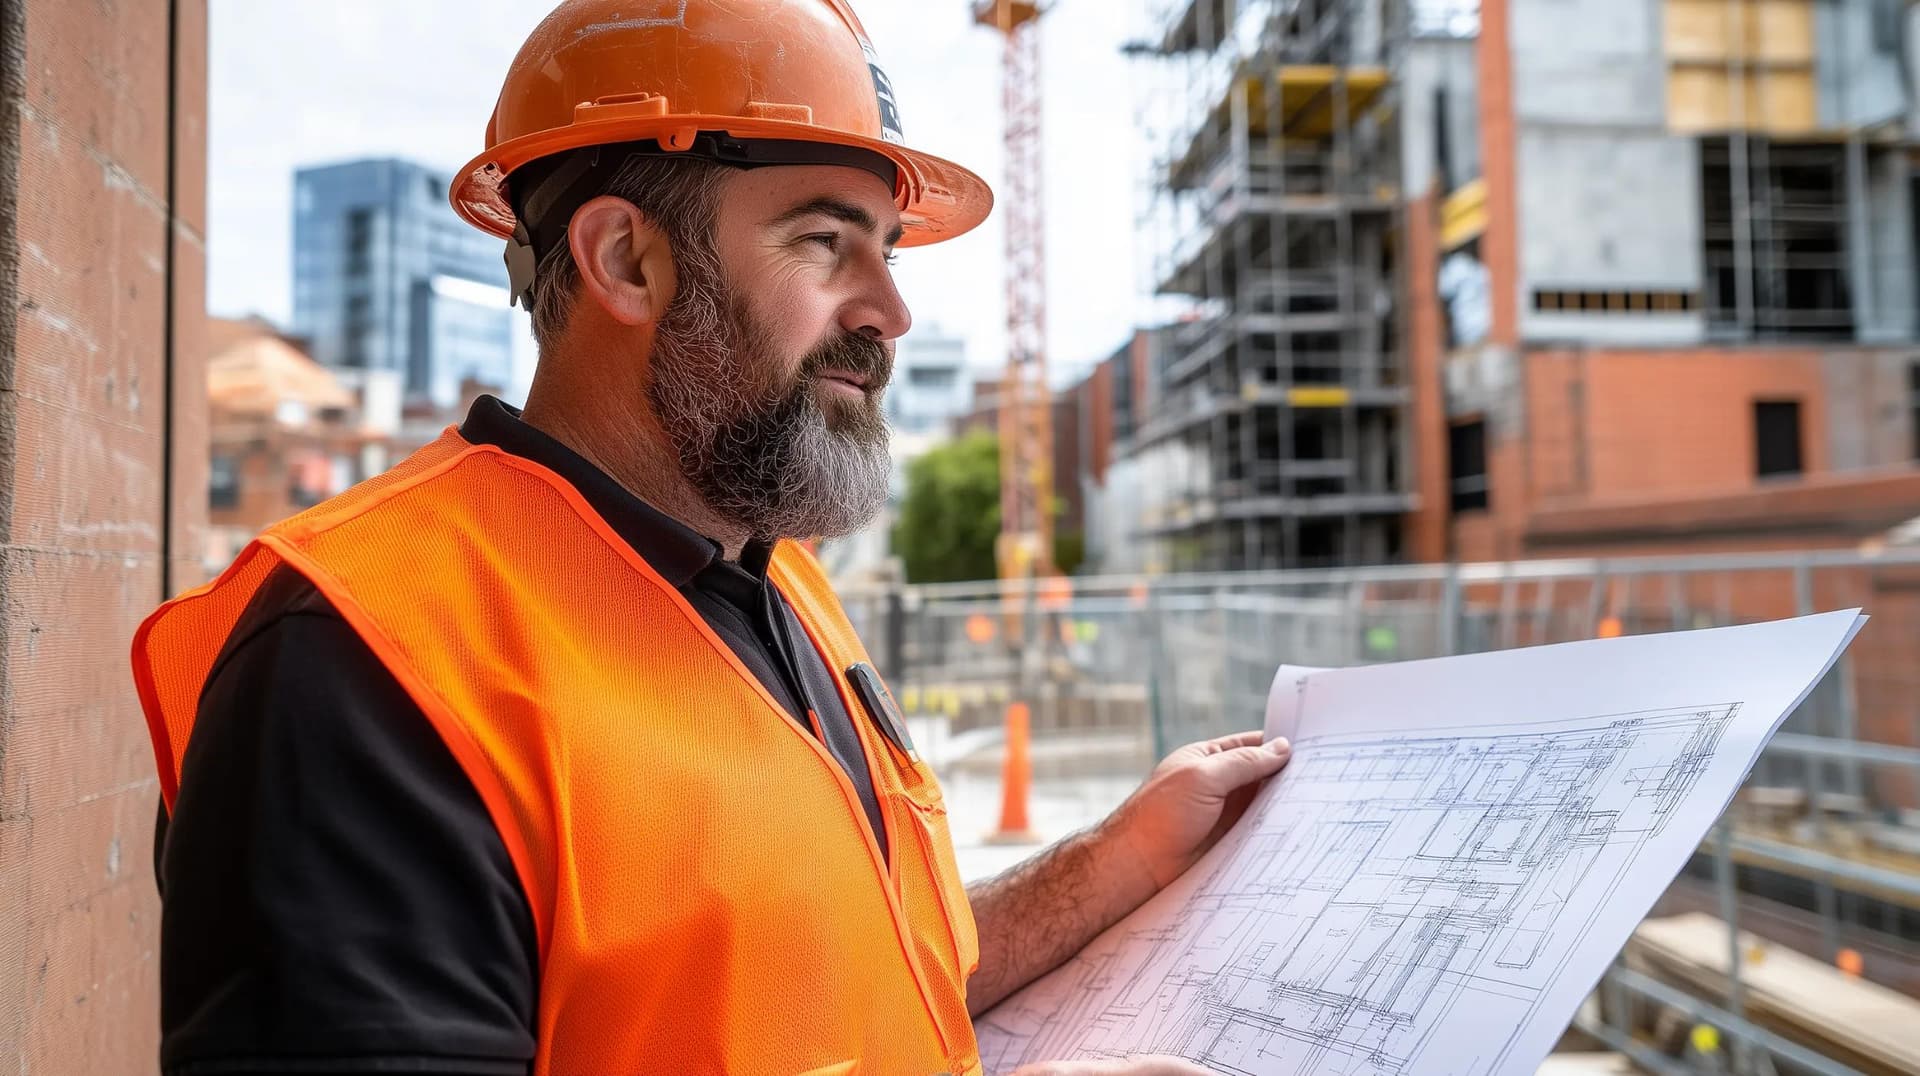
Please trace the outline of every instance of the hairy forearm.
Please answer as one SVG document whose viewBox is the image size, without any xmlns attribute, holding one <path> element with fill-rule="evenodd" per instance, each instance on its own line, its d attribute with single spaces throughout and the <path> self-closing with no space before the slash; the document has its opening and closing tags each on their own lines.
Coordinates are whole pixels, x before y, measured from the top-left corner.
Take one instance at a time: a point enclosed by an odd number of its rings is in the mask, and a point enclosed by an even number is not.
<svg viewBox="0 0 1920 1076">
<path fill-rule="evenodd" d="M 1110 824 L 1072 835 L 995 878 L 973 884 L 967 890 L 980 938 L 980 965 L 968 985 L 969 1010 L 976 1017 L 1023 986 L 1065 962 L 1108 927 L 1146 901 L 1158 888 L 1126 843 L 1115 834 Z"/>
</svg>

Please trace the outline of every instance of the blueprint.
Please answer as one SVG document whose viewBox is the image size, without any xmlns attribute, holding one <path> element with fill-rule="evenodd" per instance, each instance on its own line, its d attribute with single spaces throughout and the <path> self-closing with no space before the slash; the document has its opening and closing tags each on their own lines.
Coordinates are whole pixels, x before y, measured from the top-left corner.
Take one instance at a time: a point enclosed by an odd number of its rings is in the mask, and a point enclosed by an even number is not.
<svg viewBox="0 0 1920 1076">
<path fill-rule="evenodd" d="M 1533 1073 L 1595 981 L 1730 799 L 1773 731 L 1827 671 L 1863 622 L 1855 611 L 1763 625 L 1608 640 L 1346 671 L 1281 668 L 1269 706 L 1267 732 L 1294 740 L 1294 761 L 1262 792 L 1238 826 L 1188 873 L 1057 971 L 982 1016 L 977 1029 L 987 1070 L 1002 1073 L 1025 1061 L 1175 1054 L 1222 1073 L 1352 1076 Z"/>
</svg>

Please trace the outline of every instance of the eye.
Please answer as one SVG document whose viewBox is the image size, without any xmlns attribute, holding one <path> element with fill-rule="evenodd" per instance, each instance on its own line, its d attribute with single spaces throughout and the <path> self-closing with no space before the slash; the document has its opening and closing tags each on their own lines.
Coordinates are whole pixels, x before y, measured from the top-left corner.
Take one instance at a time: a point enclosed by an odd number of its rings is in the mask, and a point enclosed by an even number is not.
<svg viewBox="0 0 1920 1076">
<path fill-rule="evenodd" d="M 804 237 L 804 241 L 817 243 L 830 252 L 837 252 L 840 238 L 837 233 L 818 233 Z"/>
<path fill-rule="evenodd" d="M 894 266 L 898 264 L 899 259 L 897 254 L 890 251 L 883 256 L 885 264 L 889 266 Z"/>
</svg>

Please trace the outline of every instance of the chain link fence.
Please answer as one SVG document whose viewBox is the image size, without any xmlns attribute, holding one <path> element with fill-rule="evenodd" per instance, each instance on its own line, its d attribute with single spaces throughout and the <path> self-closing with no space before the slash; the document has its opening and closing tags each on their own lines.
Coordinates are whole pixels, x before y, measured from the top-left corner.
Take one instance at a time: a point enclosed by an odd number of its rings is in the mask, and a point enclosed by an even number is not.
<svg viewBox="0 0 1920 1076">
<path fill-rule="evenodd" d="M 1409 660 L 1617 635 L 1716 627 L 1859 606 L 1873 617 L 1845 656 L 1782 728 L 1716 832 L 1655 914 L 1703 911 L 1851 974 L 1920 998 L 1920 598 L 1920 549 L 1849 551 L 1053 580 L 1031 586 L 993 583 L 868 589 L 844 594 L 851 615 L 911 716 L 941 737 L 943 765 L 965 767 L 967 752 L 986 752 L 973 773 L 990 773 L 1005 704 L 1017 695 L 1032 702 L 1035 778 L 1140 777 L 1165 753 L 1185 742 L 1260 726 L 1277 665 L 1334 666 Z M 1684 991 L 1627 954 L 1576 1024 L 1654 1071 L 1685 1071 L 1686 1043 L 1670 1044 L 1674 1023 L 1711 1026 L 1729 1042 L 1724 1060 L 1733 1071 L 1905 1072 L 1831 1042 L 1810 1043 L 1751 1012 L 1737 945 L 1718 985 L 1692 981 Z"/>
</svg>

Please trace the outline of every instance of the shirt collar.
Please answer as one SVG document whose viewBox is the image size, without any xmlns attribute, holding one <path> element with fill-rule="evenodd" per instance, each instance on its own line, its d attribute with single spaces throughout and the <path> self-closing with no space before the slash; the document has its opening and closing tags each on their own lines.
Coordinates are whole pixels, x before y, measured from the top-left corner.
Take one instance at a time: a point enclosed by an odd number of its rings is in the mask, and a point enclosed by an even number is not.
<svg viewBox="0 0 1920 1076">
<path fill-rule="evenodd" d="M 593 510 L 670 585 L 682 589 L 712 565 L 725 564 L 721 545 L 635 496 L 605 472 L 551 436 L 523 421 L 521 411 L 488 394 L 476 400 L 458 431 L 468 443 L 489 445 L 547 468 L 577 490 Z M 744 549 L 738 565 L 756 579 L 764 579 L 772 550 L 764 543 L 753 542 Z"/>
</svg>

